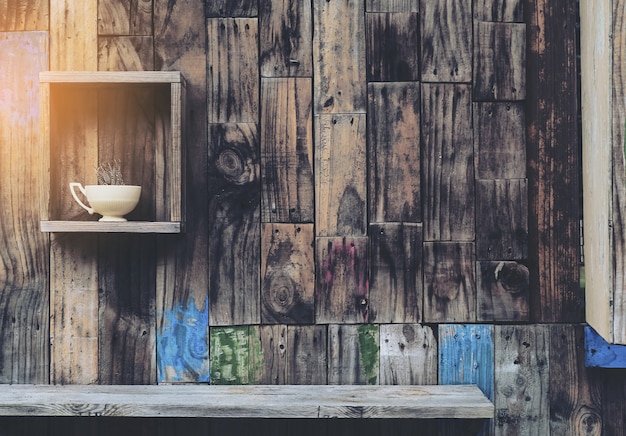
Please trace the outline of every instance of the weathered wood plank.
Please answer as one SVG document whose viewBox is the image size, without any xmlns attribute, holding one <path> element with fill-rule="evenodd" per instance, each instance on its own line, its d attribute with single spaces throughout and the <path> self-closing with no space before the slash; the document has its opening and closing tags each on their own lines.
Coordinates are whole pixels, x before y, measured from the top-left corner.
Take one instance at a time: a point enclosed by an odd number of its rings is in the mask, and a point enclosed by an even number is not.
<svg viewBox="0 0 626 436">
<path fill-rule="evenodd" d="M 499 23 L 476 21 L 475 36 L 473 79 L 473 99 L 479 101 L 508 100 L 524 100 L 526 96 L 526 71 L 525 67 L 526 47 L 526 25 L 522 23 Z"/>
<path fill-rule="evenodd" d="M 622 345 L 612 344 L 608 342 L 603 338 L 590 326 L 585 326 L 585 367 L 613 368 L 626 368 L 626 345 Z"/>
<path fill-rule="evenodd" d="M 545 405 L 549 404 L 550 342 L 550 327 L 539 325 L 517 326 L 496 326 L 494 327 L 495 383 L 495 400 L 496 414 L 495 418 L 496 434 L 508 435 L 525 434 L 550 434 L 548 409 Z"/>
<path fill-rule="evenodd" d="M 311 77 L 313 69 L 312 62 L 312 36 L 313 29 L 311 0 L 283 0 L 268 2 L 260 2 L 259 18 L 260 64 L 260 74 L 264 77 Z"/>
<path fill-rule="evenodd" d="M 258 0 L 213 0 L 209 1 L 204 1 L 206 18 L 223 17 L 254 17 L 258 15 Z"/>
<path fill-rule="evenodd" d="M 97 6 L 98 0 L 60 0 L 50 2 L 50 40 L 55 42 L 51 45 L 50 58 L 50 70 L 62 70 L 93 71 L 97 70 Z"/>
<path fill-rule="evenodd" d="M 496 0 L 473 0 L 473 16 L 475 21 L 504 22 L 524 22 L 524 4 L 523 0 L 502 1 Z"/>
<path fill-rule="evenodd" d="M 98 34 L 103 35 L 126 36 L 149 36 L 153 35 L 153 29 L 152 24 L 153 0 L 98 0 Z"/>
<path fill-rule="evenodd" d="M 316 115 L 315 126 L 315 225 L 316 236 L 360 236 L 366 234 L 367 216 L 367 199 L 366 118 L 365 114 L 342 114 L 338 115 Z"/>
<path fill-rule="evenodd" d="M 207 349 L 208 345 L 208 298 L 207 294 L 208 272 L 208 215 L 206 206 L 208 202 L 207 184 L 207 103 L 206 40 L 202 37 L 189 38 L 189 35 L 205 35 L 206 23 L 203 15 L 197 12 L 203 10 L 204 4 L 201 0 L 154 2 L 155 68 L 162 71 L 180 71 L 187 83 L 186 104 L 183 110 L 187 136 L 186 154 L 182 154 L 181 168 L 186 170 L 186 184 L 180 187 L 185 190 L 188 204 L 193 205 L 193 212 L 187 215 L 185 225 L 186 233 L 172 237 L 168 235 L 158 237 L 156 278 L 157 350 L 157 366 L 159 370 L 159 381 L 206 381 L 209 377 Z"/>
<path fill-rule="evenodd" d="M 261 84 L 261 99 L 263 106 L 261 121 L 262 214 L 262 222 L 312 222 L 314 217 L 313 144 L 312 127 L 312 95 L 311 80 L 304 78 L 265 78 Z"/>
<path fill-rule="evenodd" d="M 420 0 L 421 55 L 421 81 L 426 82 L 472 82 L 472 49 L 473 43 L 472 24 L 472 2 L 461 0 Z"/>
<path fill-rule="evenodd" d="M 316 316 L 316 323 L 336 323 L 351 324 L 369 321 L 368 262 L 368 237 L 318 237 L 316 241 L 316 298 L 315 302 Z"/>
<path fill-rule="evenodd" d="M 349 325 L 331 324 L 328 328 L 328 383 L 343 385 L 360 385 L 364 384 L 375 385 L 379 384 L 379 352 L 380 348 L 379 327 L 371 324 Z"/>
<path fill-rule="evenodd" d="M 249 383 L 250 373 L 249 326 L 234 326 L 232 327 L 210 327 L 210 369 L 211 383 L 218 385 L 243 385 Z"/>
<path fill-rule="evenodd" d="M 313 29 L 313 72 L 315 93 L 314 98 L 314 113 L 352 113 L 365 112 L 367 103 L 366 74 L 365 6 L 363 1 L 353 2 L 328 1 L 324 0 L 313 0 L 313 18 L 315 25 Z"/>
<path fill-rule="evenodd" d="M 264 224 L 262 228 L 261 257 L 261 321 L 265 324 L 312 324 L 314 320 L 314 298 L 315 278 L 314 235 L 313 224 Z"/>
<path fill-rule="evenodd" d="M 529 315 L 529 271 L 526 265 L 512 261 L 478 261 L 477 266 L 477 287 L 478 321 L 528 321 Z"/>
<path fill-rule="evenodd" d="M 39 136 L 39 120 L 46 117 L 41 113 L 38 74 L 48 67 L 49 50 L 47 32 L 0 33 L 0 150 L 0 200 L 4 206 L 0 212 L 0 233 L 2 240 L 0 247 L 0 352 L 0 383 L 46 383 L 49 379 L 49 243 L 48 238 L 37 230 L 40 213 L 40 199 L 47 197 L 44 187 L 44 174 L 41 170 L 48 164 L 44 143 Z"/>
<path fill-rule="evenodd" d="M 305 385 L 324 384 L 328 383 L 327 351 L 328 349 L 328 330 L 326 325 L 306 325 L 304 326 L 289 326 L 287 329 L 287 384 L 294 385 Z M 301 390 L 306 391 L 308 387 Z"/>
<path fill-rule="evenodd" d="M 0 3 L 0 32 L 35 31 L 45 31 L 49 30 L 49 2 L 46 0 L 7 0 Z"/>
<path fill-rule="evenodd" d="M 437 366 L 438 356 L 437 343 L 431 327 L 417 324 L 386 324 L 380 326 L 380 383 L 388 385 L 422 385 L 437 384 Z"/>
<path fill-rule="evenodd" d="M 370 83 L 368 87 L 367 140 L 369 151 L 369 222 L 420 222 L 422 218 L 421 204 L 420 133 L 420 112 L 419 83 Z"/>
<path fill-rule="evenodd" d="M 531 277 L 531 320 L 538 322 L 580 322 L 584 320 L 582 295 L 580 291 L 580 246 L 573 242 L 579 239 L 580 205 L 580 164 L 579 130 L 577 118 L 577 85 L 576 22 L 578 17 L 576 4 L 567 2 L 550 4 L 544 0 L 534 3 L 525 3 L 528 25 L 527 75 L 530 79 L 527 85 L 527 140 L 530 215 L 529 228 L 529 250 Z M 594 9 L 593 17 L 599 12 Z"/>
<path fill-rule="evenodd" d="M 523 103 L 511 102 L 482 102 L 474 103 L 473 112 L 476 179 L 520 179 L 526 177 L 526 133 L 525 108 Z"/>
<path fill-rule="evenodd" d="M 254 123 L 258 121 L 260 79 L 258 73 L 258 18 L 209 18 L 207 22 L 207 37 L 211 44 L 207 47 L 206 58 L 208 112 L 208 123 L 237 122 L 249 122 Z"/>
<path fill-rule="evenodd" d="M 424 277 L 424 322 L 476 322 L 476 290 L 475 267 L 475 248 L 473 243 L 465 242 L 425 242 L 423 247 Z"/>
<path fill-rule="evenodd" d="M 311 385 L 304 388 L 300 386 L 218 386 L 196 385 L 130 386 L 68 386 L 12 385 L 0 391 L 0 415 L 59 416 L 133 416 L 251 418 L 419 418 L 485 418 L 493 415 L 493 404 L 487 400 L 477 387 L 472 385 L 460 386 L 345 386 Z"/>
<path fill-rule="evenodd" d="M 98 69 L 101 71 L 147 71 L 154 70 L 154 45 L 152 36 L 131 36 L 121 37 L 114 36 L 110 37 L 98 37 Z"/>
<path fill-rule="evenodd" d="M 591 373 L 585 368 L 584 337 L 584 325 L 557 324 L 550 326 L 549 378 L 550 382 L 548 387 L 550 402 L 549 410 L 550 422 L 550 434 L 580 434 L 599 435 L 602 431 L 602 396 L 599 383 L 592 383 Z"/>
<path fill-rule="evenodd" d="M 366 12 L 419 12 L 419 0 L 366 0 Z"/>
<path fill-rule="evenodd" d="M 525 259 L 528 254 L 528 207 L 527 182 L 524 178 L 514 180 L 476 180 L 476 251 L 477 259 L 484 260 L 514 260 Z"/>
<path fill-rule="evenodd" d="M 443 84 L 422 84 L 422 163 L 421 181 L 423 188 L 423 205 L 424 239 L 429 241 L 436 240 L 474 240 L 475 219 L 474 214 L 474 178 L 471 91 L 469 85 Z"/>
<path fill-rule="evenodd" d="M 367 81 L 388 81 L 392 82 L 413 81 L 419 80 L 419 42 L 418 13 L 367 13 L 365 17 L 365 24 L 367 40 L 366 48 L 367 52 Z"/>
<path fill-rule="evenodd" d="M 249 330 L 250 358 L 250 384 L 282 385 L 286 384 L 287 372 L 287 352 L 288 348 L 287 337 L 287 325 L 262 325 L 250 326 Z"/>
<path fill-rule="evenodd" d="M 422 242 L 422 224 L 400 223 L 382 223 L 380 224 L 370 224 L 369 233 L 370 256 L 369 293 L 370 321 L 380 323 L 416 323 L 422 320 L 423 285 L 422 274 L 423 269 Z"/>
</svg>

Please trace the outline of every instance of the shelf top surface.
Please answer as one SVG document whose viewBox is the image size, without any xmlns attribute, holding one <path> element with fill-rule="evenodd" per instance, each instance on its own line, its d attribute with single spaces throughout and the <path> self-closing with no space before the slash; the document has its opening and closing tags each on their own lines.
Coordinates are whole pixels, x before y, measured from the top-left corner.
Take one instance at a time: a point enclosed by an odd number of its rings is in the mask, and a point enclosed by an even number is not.
<svg viewBox="0 0 626 436">
<path fill-rule="evenodd" d="M 135 83 L 156 84 L 179 83 L 183 82 L 182 74 L 178 71 L 116 71 L 112 72 L 106 71 L 46 71 L 40 73 L 40 82 L 45 83 L 97 83 L 101 84 L 114 83 Z"/>
<path fill-rule="evenodd" d="M 154 233 L 182 233 L 182 222 L 159 222 L 137 221 L 115 222 L 83 221 L 40 221 L 40 229 L 42 232 L 61 233 Z"/>
</svg>

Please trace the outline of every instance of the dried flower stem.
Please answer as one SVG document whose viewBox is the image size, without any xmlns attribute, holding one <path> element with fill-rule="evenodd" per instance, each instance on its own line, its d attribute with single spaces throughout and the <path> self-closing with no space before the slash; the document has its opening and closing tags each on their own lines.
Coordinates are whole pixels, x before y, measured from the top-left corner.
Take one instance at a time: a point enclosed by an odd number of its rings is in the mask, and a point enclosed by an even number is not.
<svg viewBox="0 0 626 436">
<path fill-rule="evenodd" d="M 98 184 L 103 185 L 125 185 L 121 171 L 121 163 L 117 160 L 113 161 L 102 164 L 96 168 L 96 172 Z"/>
</svg>

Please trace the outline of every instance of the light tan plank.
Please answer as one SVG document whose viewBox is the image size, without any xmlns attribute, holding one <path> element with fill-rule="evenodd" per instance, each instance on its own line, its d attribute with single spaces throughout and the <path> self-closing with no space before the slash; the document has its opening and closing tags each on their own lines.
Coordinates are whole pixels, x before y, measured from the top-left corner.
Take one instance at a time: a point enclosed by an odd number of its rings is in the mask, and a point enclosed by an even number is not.
<svg viewBox="0 0 626 436">
<path fill-rule="evenodd" d="M 437 384 L 438 364 L 438 355 L 437 342 L 431 327 L 417 324 L 386 324 L 380 326 L 380 383 L 387 385 L 432 385 Z"/>
<path fill-rule="evenodd" d="M 38 30 L 45 31 L 49 29 L 49 0 L 6 0 L 0 3 L 0 32 L 30 31 L 34 31 Z"/>
<path fill-rule="evenodd" d="M 149 71 L 154 69 L 154 61 L 153 38 L 150 36 L 137 36 L 113 37 L 99 37 L 98 42 L 98 69 L 102 71 L 138 71 L 147 70 Z"/>
<path fill-rule="evenodd" d="M 55 43 L 51 45 L 50 60 L 50 70 L 86 70 L 93 71 L 97 70 L 97 6 L 98 0 L 56 0 L 50 2 L 50 39 Z"/>
</svg>

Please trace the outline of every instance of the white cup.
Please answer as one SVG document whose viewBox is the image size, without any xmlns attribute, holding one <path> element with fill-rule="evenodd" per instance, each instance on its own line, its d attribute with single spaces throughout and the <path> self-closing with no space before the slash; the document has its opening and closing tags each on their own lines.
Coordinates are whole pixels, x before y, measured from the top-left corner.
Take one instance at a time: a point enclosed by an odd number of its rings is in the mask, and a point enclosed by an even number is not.
<svg viewBox="0 0 626 436">
<path fill-rule="evenodd" d="M 70 188 L 72 195 L 78 204 L 86 210 L 90 214 L 96 213 L 103 216 L 98 221 L 127 221 L 124 216 L 132 211 L 138 203 L 141 191 L 141 186 L 129 185 L 86 185 L 84 188 L 80 183 L 74 182 L 70 182 Z M 90 206 L 85 205 L 79 198 L 74 188 L 78 188 L 87 199 Z"/>
</svg>

